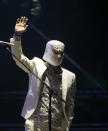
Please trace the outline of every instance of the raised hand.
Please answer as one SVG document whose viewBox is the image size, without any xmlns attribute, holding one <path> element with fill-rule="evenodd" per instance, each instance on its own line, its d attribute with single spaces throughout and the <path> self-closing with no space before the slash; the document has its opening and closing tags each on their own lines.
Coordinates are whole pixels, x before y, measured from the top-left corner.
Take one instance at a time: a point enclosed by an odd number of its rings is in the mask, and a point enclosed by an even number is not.
<svg viewBox="0 0 108 131">
<path fill-rule="evenodd" d="M 27 23 L 28 19 L 24 16 L 25 17 L 21 16 L 23 17 L 17 19 L 15 27 L 15 31 L 17 34 L 21 34 L 25 32 L 26 31 L 28 26 Z"/>
</svg>

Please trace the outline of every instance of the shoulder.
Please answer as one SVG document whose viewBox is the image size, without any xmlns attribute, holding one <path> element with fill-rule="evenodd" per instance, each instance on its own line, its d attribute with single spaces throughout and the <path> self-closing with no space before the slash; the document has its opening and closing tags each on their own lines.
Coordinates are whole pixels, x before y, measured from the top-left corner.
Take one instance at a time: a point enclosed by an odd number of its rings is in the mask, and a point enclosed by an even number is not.
<svg viewBox="0 0 108 131">
<path fill-rule="evenodd" d="M 35 63 L 39 63 L 37 62 L 42 63 L 44 62 L 41 58 L 35 57 L 32 59 Z"/>
<path fill-rule="evenodd" d="M 36 67 L 41 68 L 44 66 L 45 66 L 44 61 L 40 58 L 36 57 L 35 56 L 32 60 Z"/>
<path fill-rule="evenodd" d="M 44 62 L 41 58 L 35 57 L 32 59 L 31 60 L 32 62 L 36 64 L 43 64 Z"/>
<path fill-rule="evenodd" d="M 62 67 L 62 70 L 64 74 L 68 76 L 72 79 L 76 79 L 76 77 L 75 73 L 72 72 Z"/>
<path fill-rule="evenodd" d="M 62 68 L 63 73 L 62 77 L 63 75 L 63 78 L 64 82 L 62 83 L 67 83 L 67 89 L 68 91 L 72 90 L 72 93 L 74 89 L 75 91 L 76 83 L 76 77 L 75 73 L 72 72 L 64 68 Z"/>
</svg>

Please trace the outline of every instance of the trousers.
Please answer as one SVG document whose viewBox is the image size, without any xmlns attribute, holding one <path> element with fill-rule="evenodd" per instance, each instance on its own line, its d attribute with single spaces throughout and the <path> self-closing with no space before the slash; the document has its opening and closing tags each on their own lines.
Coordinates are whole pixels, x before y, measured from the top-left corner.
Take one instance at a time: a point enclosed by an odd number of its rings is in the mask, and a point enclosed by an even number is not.
<svg viewBox="0 0 108 131">
<path fill-rule="evenodd" d="M 49 131 L 48 123 L 43 123 L 37 122 L 33 120 L 27 119 L 25 122 L 25 131 Z M 63 131 L 63 129 L 59 128 L 53 127 L 52 126 L 51 131 Z"/>
</svg>

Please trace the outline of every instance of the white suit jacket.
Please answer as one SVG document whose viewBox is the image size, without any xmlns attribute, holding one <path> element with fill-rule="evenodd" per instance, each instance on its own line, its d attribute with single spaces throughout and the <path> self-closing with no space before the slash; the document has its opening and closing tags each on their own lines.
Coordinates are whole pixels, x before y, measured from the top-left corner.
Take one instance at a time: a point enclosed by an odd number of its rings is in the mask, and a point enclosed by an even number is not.
<svg viewBox="0 0 108 131">
<path fill-rule="evenodd" d="M 65 120 L 63 120 L 66 125 L 69 126 L 70 123 L 73 118 L 74 101 L 75 91 L 75 74 L 63 68 L 62 69 L 62 97 L 66 102 L 67 103 L 62 103 L 64 115 L 65 116 Z M 29 86 L 28 91 L 23 108 L 21 116 L 22 115 L 25 119 L 29 119 L 30 117 L 36 109 L 38 104 L 39 97 L 40 91 L 40 81 L 27 69 L 16 59 L 13 56 L 13 58 L 18 66 L 26 72 L 28 73 L 29 77 Z M 16 41 L 12 38 L 11 37 L 10 42 L 15 44 L 15 46 L 12 46 L 11 49 L 12 53 L 18 57 L 27 67 L 41 79 L 43 74 L 45 71 L 47 67 L 45 65 L 43 60 L 39 58 L 35 57 L 31 60 L 30 60 L 23 54 L 21 45 L 21 41 Z"/>
</svg>

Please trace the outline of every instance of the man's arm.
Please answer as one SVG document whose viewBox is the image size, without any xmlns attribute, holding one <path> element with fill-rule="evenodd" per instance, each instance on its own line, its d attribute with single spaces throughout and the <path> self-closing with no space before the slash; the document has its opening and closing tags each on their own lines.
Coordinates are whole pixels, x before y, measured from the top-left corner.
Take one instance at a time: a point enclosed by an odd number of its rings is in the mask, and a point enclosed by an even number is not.
<svg viewBox="0 0 108 131">
<path fill-rule="evenodd" d="M 10 39 L 10 42 L 16 45 L 14 46 L 12 46 L 11 49 L 12 53 L 17 57 L 21 60 L 19 61 L 22 61 L 32 72 L 35 66 L 34 60 L 30 60 L 25 56 L 24 55 L 22 50 L 21 41 L 21 35 L 26 31 L 28 26 L 27 23 L 28 19 L 25 17 L 20 17 L 22 18 L 18 18 L 15 26 L 15 32 L 13 38 Z M 13 56 L 13 58 L 18 66 L 26 72 L 29 73 L 29 70 L 22 64 Z"/>
<path fill-rule="evenodd" d="M 69 89 L 67 93 L 67 99 L 66 97 L 67 101 L 66 106 L 66 110 L 68 118 L 69 122 L 70 120 L 69 124 L 71 122 L 74 117 L 74 106 L 75 106 L 74 102 L 75 98 L 76 84 L 76 79 L 75 74 L 73 80 L 73 81 L 70 88 Z"/>
</svg>

